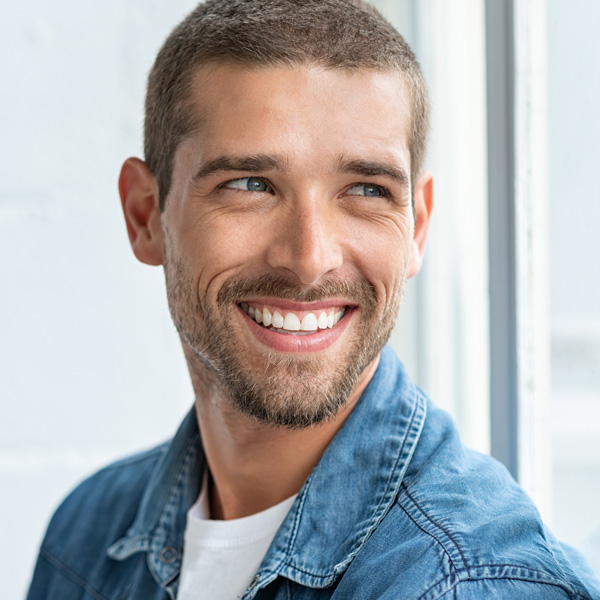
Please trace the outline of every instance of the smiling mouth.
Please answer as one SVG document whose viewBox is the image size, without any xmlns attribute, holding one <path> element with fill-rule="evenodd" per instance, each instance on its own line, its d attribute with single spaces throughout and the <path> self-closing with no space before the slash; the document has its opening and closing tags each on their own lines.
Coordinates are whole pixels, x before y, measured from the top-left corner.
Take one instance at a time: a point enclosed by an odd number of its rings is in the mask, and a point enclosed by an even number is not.
<svg viewBox="0 0 600 600">
<path fill-rule="evenodd" d="M 332 328 L 341 320 L 346 312 L 347 307 L 341 307 L 322 309 L 311 311 L 289 311 L 255 303 L 242 302 L 238 305 L 249 317 L 264 328 L 284 334 L 301 335 L 309 335 Z"/>
</svg>

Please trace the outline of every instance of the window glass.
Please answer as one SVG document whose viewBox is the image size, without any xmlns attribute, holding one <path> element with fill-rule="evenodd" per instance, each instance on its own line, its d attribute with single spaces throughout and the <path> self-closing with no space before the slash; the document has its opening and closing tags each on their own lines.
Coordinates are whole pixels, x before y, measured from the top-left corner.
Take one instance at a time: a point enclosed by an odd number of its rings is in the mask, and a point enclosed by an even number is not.
<svg viewBox="0 0 600 600">
<path fill-rule="evenodd" d="M 597 27 L 600 22 L 600 3 L 583 0 L 550 0 L 547 6 L 548 36 L 548 169 L 551 363 L 550 426 L 552 481 L 552 526 L 559 538 L 584 550 L 595 569 L 600 570 L 600 410 L 600 237 L 597 232 L 600 221 L 600 198 L 597 185 L 600 131 L 598 109 L 600 102 L 600 40 Z"/>
</svg>

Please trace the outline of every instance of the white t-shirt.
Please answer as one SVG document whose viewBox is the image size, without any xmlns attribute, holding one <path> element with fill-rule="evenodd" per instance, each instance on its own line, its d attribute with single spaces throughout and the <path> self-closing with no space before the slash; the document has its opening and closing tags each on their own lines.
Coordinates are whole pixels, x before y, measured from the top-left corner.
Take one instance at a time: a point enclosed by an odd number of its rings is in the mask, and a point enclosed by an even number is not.
<svg viewBox="0 0 600 600">
<path fill-rule="evenodd" d="M 241 597 L 257 572 L 261 562 L 277 531 L 295 500 L 295 495 L 264 511 L 242 518 L 230 520 L 211 520 L 208 495 L 208 479 L 205 473 L 202 490 L 198 500 L 188 511 L 186 528 L 184 535 L 184 547 L 178 595 L 178 600 L 202 600 L 207 599 L 234 600 Z"/>
</svg>

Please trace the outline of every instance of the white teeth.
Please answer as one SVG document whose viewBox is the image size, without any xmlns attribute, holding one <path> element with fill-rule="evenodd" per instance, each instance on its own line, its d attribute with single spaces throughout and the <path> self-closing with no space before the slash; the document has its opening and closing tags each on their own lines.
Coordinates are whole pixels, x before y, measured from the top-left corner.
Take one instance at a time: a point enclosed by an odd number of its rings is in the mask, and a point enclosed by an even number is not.
<svg viewBox="0 0 600 600">
<path fill-rule="evenodd" d="M 266 306 L 263 307 L 262 311 L 258 308 L 253 307 L 244 302 L 239 305 L 248 315 L 258 323 L 266 327 L 272 326 L 277 329 L 283 329 L 292 332 L 317 332 L 315 331 L 331 328 L 341 320 L 345 313 L 345 307 L 336 312 L 332 311 L 329 315 L 323 310 L 317 318 L 315 313 L 306 313 L 301 321 L 297 314 L 290 312 L 284 316 L 276 309 L 272 314 Z"/>
<path fill-rule="evenodd" d="M 268 307 L 264 307 L 262 316 L 263 324 L 266 328 L 272 324 L 272 316 L 270 312 L 267 308 Z"/>
<path fill-rule="evenodd" d="M 341 320 L 345 313 L 345 307 L 336 313 L 334 320 L 334 324 L 335 324 Z"/>
<path fill-rule="evenodd" d="M 284 319 L 283 324 L 283 329 L 290 331 L 299 331 L 301 328 L 301 324 L 299 318 L 293 313 L 287 313 Z"/>
<path fill-rule="evenodd" d="M 302 320 L 301 325 L 301 331 L 316 331 L 318 328 L 318 322 L 316 316 L 312 313 L 307 313 Z"/>
<path fill-rule="evenodd" d="M 328 326 L 328 322 L 327 315 L 325 312 L 321 312 L 318 319 L 317 324 L 319 329 L 326 329 Z M 303 323 L 304 325 L 304 321 L 303 319 Z"/>
<path fill-rule="evenodd" d="M 279 311 L 275 310 L 272 316 L 272 324 L 274 328 L 283 328 L 283 325 L 284 321 L 283 317 Z"/>
</svg>

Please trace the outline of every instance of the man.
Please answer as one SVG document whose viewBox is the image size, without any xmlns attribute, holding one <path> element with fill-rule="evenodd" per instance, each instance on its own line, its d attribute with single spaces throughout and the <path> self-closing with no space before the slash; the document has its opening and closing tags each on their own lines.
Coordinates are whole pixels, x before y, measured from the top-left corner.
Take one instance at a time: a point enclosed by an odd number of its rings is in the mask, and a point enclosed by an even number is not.
<svg viewBox="0 0 600 600">
<path fill-rule="evenodd" d="M 123 166 L 118 186 L 132 249 L 141 262 L 164 266 L 170 311 L 181 338 L 196 396 L 194 408 L 170 443 L 107 467 L 79 486 L 56 512 L 42 547 L 29 598 L 82 599 L 385 598 L 597 598 L 596 580 L 574 554 L 570 558 L 544 527 L 526 495 L 495 461 L 464 449 L 449 418 L 434 407 L 408 379 L 396 357 L 384 346 L 396 318 L 405 279 L 419 272 L 432 208 L 432 176 L 422 171 L 428 125 L 428 104 L 424 82 L 415 58 L 398 33 L 362 0 L 211 0 L 197 8 L 167 39 L 150 74 L 146 104 L 145 161 L 130 158 Z"/>
</svg>

